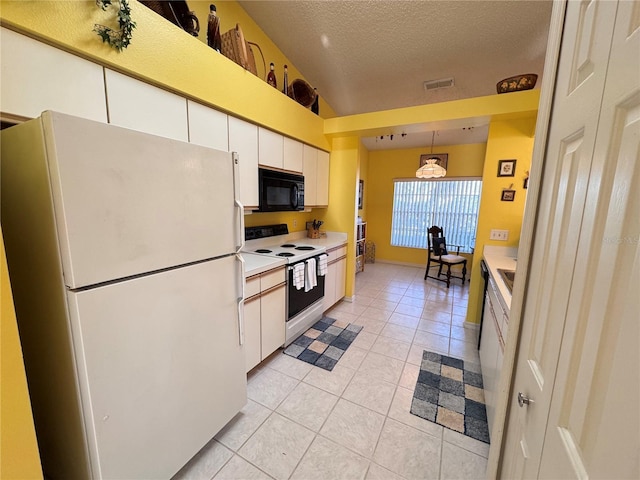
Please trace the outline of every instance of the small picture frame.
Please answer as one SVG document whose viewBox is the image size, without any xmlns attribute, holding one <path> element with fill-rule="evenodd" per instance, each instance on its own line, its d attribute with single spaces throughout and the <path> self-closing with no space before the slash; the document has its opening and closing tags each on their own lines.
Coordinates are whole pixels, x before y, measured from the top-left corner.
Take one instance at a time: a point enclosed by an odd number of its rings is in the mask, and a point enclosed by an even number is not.
<svg viewBox="0 0 640 480">
<path fill-rule="evenodd" d="M 498 171 L 497 177 L 511 177 L 515 176 L 516 159 L 508 159 L 506 160 L 499 160 Z"/>
<path fill-rule="evenodd" d="M 448 153 L 442 153 L 438 154 L 420 154 L 420 163 L 419 168 L 425 165 L 428 159 L 435 158 L 438 160 L 435 162 L 446 170 L 447 170 L 448 162 Z"/>
<path fill-rule="evenodd" d="M 364 182 L 363 180 L 359 180 L 358 200 L 358 209 L 362 209 L 363 207 L 363 196 Z"/>
<path fill-rule="evenodd" d="M 507 189 L 503 189 L 502 192 L 501 201 L 514 201 L 516 192 L 515 190 Z"/>
</svg>

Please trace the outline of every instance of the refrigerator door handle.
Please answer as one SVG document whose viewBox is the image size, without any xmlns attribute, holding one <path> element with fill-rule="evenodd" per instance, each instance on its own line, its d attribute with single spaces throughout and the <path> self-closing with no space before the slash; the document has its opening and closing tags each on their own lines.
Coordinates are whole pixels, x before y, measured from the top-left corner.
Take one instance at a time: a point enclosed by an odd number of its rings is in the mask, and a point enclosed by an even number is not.
<svg viewBox="0 0 640 480">
<path fill-rule="evenodd" d="M 236 253 L 238 253 L 244 249 L 245 244 L 244 235 L 245 231 L 244 216 L 244 207 L 240 199 L 240 186 L 239 163 L 239 156 L 237 152 L 232 152 L 234 187 L 234 201 L 239 217 L 239 228 L 237 235 L 239 245 L 236 246 Z"/>
<path fill-rule="evenodd" d="M 239 279 L 240 287 L 239 289 L 240 295 L 237 300 L 238 318 L 239 345 L 243 346 L 245 337 L 244 332 L 244 309 L 245 287 L 245 262 L 240 254 L 236 254 L 236 257 L 239 261 L 240 270 L 239 275 Z"/>
</svg>

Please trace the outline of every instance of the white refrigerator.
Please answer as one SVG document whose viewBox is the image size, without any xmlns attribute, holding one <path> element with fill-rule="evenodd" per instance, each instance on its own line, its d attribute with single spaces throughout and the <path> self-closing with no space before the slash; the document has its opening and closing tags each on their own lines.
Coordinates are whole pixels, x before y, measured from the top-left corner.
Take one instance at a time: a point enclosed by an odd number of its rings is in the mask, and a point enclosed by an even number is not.
<svg viewBox="0 0 640 480">
<path fill-rule="evenodd" d="M 38 442 L 45 475 L 51 478 L 159 479 L 171 477 L 215 435 L 246 403 L 246 380 L 242 347 L 243 265 L 238 255 L 244 239 L 243 211 L 234 175 L 238 159 L 234 154 L 47 111 L 41 117 L 1 132 L 1 220 Z"/>
</svg>

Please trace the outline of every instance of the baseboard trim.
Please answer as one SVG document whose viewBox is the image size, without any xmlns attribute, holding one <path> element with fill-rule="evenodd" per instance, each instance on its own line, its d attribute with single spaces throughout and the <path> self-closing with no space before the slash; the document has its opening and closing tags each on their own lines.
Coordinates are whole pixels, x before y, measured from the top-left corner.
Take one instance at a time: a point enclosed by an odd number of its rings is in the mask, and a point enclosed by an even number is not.
<svg viewBox="0 0 640 480">
<path fill-rule="evenodd" d="M 480 327 L 479 323 L 469 322 L 465 320 L 463 326 L 465 328 L 477 331 L 479 331 Z"/>
</svg>

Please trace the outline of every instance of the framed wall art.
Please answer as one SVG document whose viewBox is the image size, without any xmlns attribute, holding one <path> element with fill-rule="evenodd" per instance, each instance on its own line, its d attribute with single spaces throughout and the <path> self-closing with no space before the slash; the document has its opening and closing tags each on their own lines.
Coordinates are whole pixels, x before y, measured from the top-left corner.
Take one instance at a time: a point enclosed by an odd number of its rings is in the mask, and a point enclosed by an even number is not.
<svg viewBox="0 0 640 480">
<path fill-rule="evenodd" d="M 504 189 L 502 192 L 501 201 L 514 201 L 516 191 L 514 190 L 508 189 Z"/>
<path fill-rule="evenodd" d="M 511 177 L 515 176 L 516 159 L 509 159 L 507 160 L 499 160 L 498 171 L 497 177 Z"/>
<path fill-rule="evenodd" d="M 363 180 L 359 180 L 358 200 L 358 209 L 362 209 L 363 207 L 363 196 L 364 182 Z"/>
<path fill-rule="evenodd" d="M 448 162 L 448 153 L 443 153 L 439 154 L 420 154 L 420 163 L 419 168 L 426 164 L 427 159 L 434 158 L 438 160 L 435 162 L 446 170 L 447 170 Z"/>
</svg>

